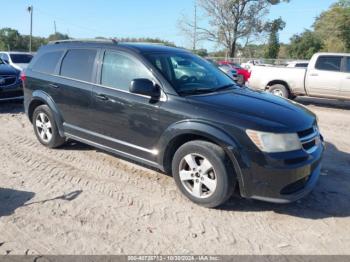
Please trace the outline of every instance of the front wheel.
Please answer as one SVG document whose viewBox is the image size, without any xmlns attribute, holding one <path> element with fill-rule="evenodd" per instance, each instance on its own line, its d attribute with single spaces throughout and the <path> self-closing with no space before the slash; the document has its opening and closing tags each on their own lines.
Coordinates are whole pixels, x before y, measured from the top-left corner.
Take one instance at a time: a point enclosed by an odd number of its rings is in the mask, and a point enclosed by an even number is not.
<svg viewBox="0 0 350 262">
<path fill-rule="evenodd" d="M 206 207 L 213 208 L 221 205 L 232 195 L 235 183 L 234 172 L 230 161 L 222 148 L 209 142 L 197 140 L 189 142 L 181 146 L 175 153 L 172 163 L 172 172 L 176 183 L 181 192 L 188 198 L 195 203 Z"/>
</svg>

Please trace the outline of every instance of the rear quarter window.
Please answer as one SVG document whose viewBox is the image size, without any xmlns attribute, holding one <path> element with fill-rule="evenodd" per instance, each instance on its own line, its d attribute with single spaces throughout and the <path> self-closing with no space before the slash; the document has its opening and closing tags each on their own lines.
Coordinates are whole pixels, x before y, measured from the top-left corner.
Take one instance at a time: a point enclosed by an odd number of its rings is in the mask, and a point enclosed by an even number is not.
<svg viewBox="0 0 350 262">
<path fill-rule="evenodd" d="M 63 59 L 61 66 L 60 75 L 66 77 L 70 78 L 84 81 L 89 82 L 92 80 L 92 77 L 95 59 L 96 58 L 97 50 L 89 49 L 70 49 L 67 53 Z"/>
<path fill-rule="evenodd" d="M 35 71 L 48 74 L 54 74 L 59 61 L 63 54 L 63 50 L 59 51 L 54 51 L 46 53 L 45 53 L 38 58 L 34 63 L 32 66 L 32 70 Z"/>
</svg>

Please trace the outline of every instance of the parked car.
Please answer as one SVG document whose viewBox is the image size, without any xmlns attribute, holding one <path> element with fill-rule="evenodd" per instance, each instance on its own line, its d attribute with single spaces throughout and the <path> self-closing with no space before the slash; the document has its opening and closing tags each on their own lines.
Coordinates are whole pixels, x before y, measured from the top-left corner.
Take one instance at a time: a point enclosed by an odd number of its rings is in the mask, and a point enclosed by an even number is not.
<svg viewBox="0 0 350 262">
<path fill-rule="evenodd" d="M 221 65 L 227 65 L 231 67 L 231 68 L 236 70 L 238 75 L 238 78 L 237 83 L 240 85 L 245 85 L 245 84 L 248 80 L 250 77 L 250 72 L 247 70 L 243 68 L 239 65 L 228 61 L 219 61 L 218 64 Z"/>
<path fill-rule="evenodd" d="M 3 61 L 0 58 L 0 101 L 12 100 L 17 99 L 23 99 L 23 94 L 22 83 L 20 77 L 20 72 L 14 68 L 8 65 Z"/>
<path fill-rule="evenodd" d="M 15 68 L 21 71 L 26 68 L 32 59 L 33 58 L 33 54 L 24 52 L 0 52 L 0 59 L 1 59 L 6 63 Z"/>
<path fill-rule="evenodd" d="M 307 68 L 309 63 L 309 61 L 299 60 L 301 61 L 292 61 L 287 63 L 286 67 L 287 67 L 296 68 L 294 67 L 303 68 Z"/>
<path fill-rule="evenodd" d="M 225 73 L 237 83 L 238 81 L 238 73 L 236 69 L 234 69 L 231 67 L 227 65 L 219 65 L 218 68 Z"/>
<path fill-rule="evenodd" d="M 230 77 L 237 83 L 238 79 L 238 75 L 237 70 L 233 69 L 231 66 L 227 65 L 221 65 L 217 64 L 214 60 L 208 59 L 206 59 L 206 60 L 214 65 L 219 68 L 219 69 L 225 73 Z"/>
<path fill-rule="evenodd" d="M 237 185 L 243 197 L 281 203 L 295 201 L 311 191 L 319 177 L 324 148 L 315 115 L 303 107 L 276 96 L 237 86 L 231 78 L 203 59 L 185 50 L 158 45 L 106 42 L 72 41 L 58 42 L 41 47 L 24 74 L 24 103 L 25 111 L 34 128 L 35 133 L 40 143 L 49 148 L 59 147 L 68 139 L 76 140 L 161 170 L 172 175 L 181 192 L 192 201 L 206 207 L 215 207 L 221 205 L 230 197 Z M 176 61 L 185 60 L 202 67 L 205 78 L 195 80 L 183 79 L 176 73 Z"/>
<path fill-rule="evenodd" d="M 251 88 L 259 90 L 265 90 L 282 97 L 289 98 L 294 98 L 297 96 L 301 96 L 320 97 L 338 99 L 350 100 L 350 54 L 324 53 L 317 53 L 312 58 L 307 68 L 266 67 L 262 67 L 258 66 L 254 67 L 248 84 Z"/>
</svg>

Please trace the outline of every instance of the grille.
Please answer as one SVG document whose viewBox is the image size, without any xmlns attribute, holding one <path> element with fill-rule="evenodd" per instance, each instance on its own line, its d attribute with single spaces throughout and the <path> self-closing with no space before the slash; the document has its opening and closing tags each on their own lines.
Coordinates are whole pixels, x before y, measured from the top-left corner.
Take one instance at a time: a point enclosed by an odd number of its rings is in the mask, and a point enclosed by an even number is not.
<svg viewBox="0 0 350 262">
<path fill-rule="evenodd" d="M 300 132 L 298 132 L 298 135 L 304 150 L 310 153 L 314 152 L 317 148 L 320 141 L 320 134 L 317 125 L 315 125 L 311 128 L 307 129 Z"/>
<path fill-rule="evenodd" d="M 0 76 L 0 86 L 6 86 L 14 84 L 16 82 L 17 78 L 16 76 Z"/>
</svg>

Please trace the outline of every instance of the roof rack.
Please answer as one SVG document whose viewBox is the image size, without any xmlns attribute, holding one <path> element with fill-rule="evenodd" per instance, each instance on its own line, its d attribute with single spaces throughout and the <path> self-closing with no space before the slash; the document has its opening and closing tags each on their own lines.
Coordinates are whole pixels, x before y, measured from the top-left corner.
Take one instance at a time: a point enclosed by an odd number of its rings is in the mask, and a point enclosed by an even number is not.
<svg viewBox="0 0 350 262">
<path fill-rule="evenodd" d="M 69 39 L 65 40 L 58 40 L 50 41 L 49 44 L 53 44 L 68 43 L 80 42 L 91 43 L 111 43 L 118 44 L 118 41 L 114 39 Z"/>
</svg>

